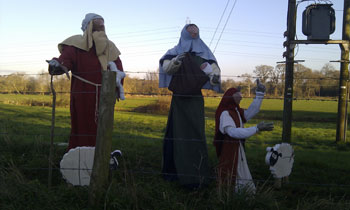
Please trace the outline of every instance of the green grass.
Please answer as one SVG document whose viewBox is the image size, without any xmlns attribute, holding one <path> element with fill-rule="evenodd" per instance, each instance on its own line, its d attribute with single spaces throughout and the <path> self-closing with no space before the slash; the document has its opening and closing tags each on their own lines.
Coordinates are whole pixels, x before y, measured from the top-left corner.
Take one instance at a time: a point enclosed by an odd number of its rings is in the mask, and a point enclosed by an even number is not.
<svg viewBox="0 0 350 210">
<path fill-rule="evenodd" d="M 187 191 L 175 183 L 165 182 L 161 177 L 162 140 L 168 115 L 134 112 L 139 107 L 160 103 L 156 97 L 127 97 L 126 101 L 117 102 L 116 107 L 113 138 L 113 148 L 123 150 L 120 169 L 112 174 L 112 180 L 109 192 L 106 196 L 105 205 L 106 209 L 319 209 L 350 209 L 350 182 L 348 178 L 350 171 L 350 144 L 335 144 L 335 125 L 337 102 L 313 101 L 294 101 L 293 106 L 293 114 L 292 143 L 295 150 L 295 161 L 289 184 L 278 190 L 272 188 L 273 180 L 267 167 L 264 162 L 267 147 L 281 142 L 283 100 L 265 100 L 260 113 L 245 126 L 253 126 L 261 120 L 269 120 L 275 122 L 275 130 L 271 132 L 263 132 L 247 139 L 246 150 L 249 165 L 253 178 L 257 180 L 258 194 L 253 198 L 248 198 L 243 195 L 233 195 L 230 190 L 219 191 L 214 180 L 207 188 L 196 191 Z M 47 188 L 47 173 L 51 118 L 51 108 L 47 106 L 23 106 L 5 103 L 9 95 L 0 95 L 0 102 L 0 180 L 0 209 L 88 209 L 88 189 L 84 187 L 72 187 L 66 184 L 58 170 L 60 160 L 66 151 L 65 147 L 54 146 L 54 155 L 53 188 L 50 192 Z M 220 98 L 205 98 L 206 130 L 210 164 L 213 168 L 218 163 L 212 143 L 215 125 L 213 117 Z M 56 112 L 55 142 L 67 142 L 70 130 L 69 108 L 57 107 Z M 252 99 L 243 99 L 242 107 L 247 108 Z M 11 96 L 14 101 L 22 101 L 24 96 Z M 51 101 L 50 96 L 43 96 L 43 101 Z M 348 131 L 346 139 L 350 138 Z"/>
</svg>

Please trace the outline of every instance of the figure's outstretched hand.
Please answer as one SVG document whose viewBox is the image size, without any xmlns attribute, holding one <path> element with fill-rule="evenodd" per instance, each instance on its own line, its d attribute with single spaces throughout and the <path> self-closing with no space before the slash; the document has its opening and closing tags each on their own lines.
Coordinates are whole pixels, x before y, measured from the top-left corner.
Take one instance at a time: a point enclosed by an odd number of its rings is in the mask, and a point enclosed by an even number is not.
<svg viewBox="0 0 350 210">
<path fill-rule="evenodd" d="M 182 53 L 180 54 L 175 57 L 175 61 L 178 63 L 181 63 L 183 59 L 186 55 L 186 53 Z"/>
<path fill-rule="evenodd" d="M 258 130 L 261 131 L 272 131 L 274 127 L 273 122 L 266 122 L 266 123 L 263 121 L 257 124 L 257 126 Z"/>
<path fill-rule="evenodd" d="M 116 65 L 113 61 L 109 61 L 111 62 L 108 62 L 108 66 L 111 71 L 113 71 L 117 72 L 117 70 L 118 70 Z"/>
<path fill-rule="evenodd" d="M 257 85 L 256 90 L 256 92 L 260 92 L 265 93 L 266 89 L 265 85 L 262 84 L 258 78 L 256 81 Z"/>
<path fill-rule="evenodd" d="M 60 64 L 57 60 L 53 59 L 51 60 L 46 60 L 47 63 L 51 66 L 55 67 L 59 67 L 60 65 Z"/>
<path fill-rule="evenodd" d="M 65 73 L 68 79 L 70 79 L 70 78 L 67 67 L 64 66 L 59 63 L 60 62 L 54 59 L 51 60 L 46 60 L 46 61 L 49 65 L 49 74 L 52 75 L 61 75 Z"/>
<path fill-rule="evenodd" d="M 46 60 L 46 61 L 49 65 L 49 74 L 52 75 L 60 75 L 64 73 L 64 71 L 60 68 L 60 64 L 57 60 L 53 59 L 51 60 Z"/>
</svg>

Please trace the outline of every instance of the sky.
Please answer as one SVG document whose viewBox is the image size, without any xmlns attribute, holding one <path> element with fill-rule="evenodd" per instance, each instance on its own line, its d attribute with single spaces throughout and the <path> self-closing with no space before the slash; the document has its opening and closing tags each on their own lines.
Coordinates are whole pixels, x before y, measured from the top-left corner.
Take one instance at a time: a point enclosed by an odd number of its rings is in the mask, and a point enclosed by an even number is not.
<svg viewBox="0 0 350 210">
<path fill-rule="evenodd" d="M 143 72 L 152 72 L 157 71 L 160 59 L 167 50 L 175 46 L 178 42 L 182 28 L 188 22 L 196 24 L 200 30 L 200 37 L 210 48 L 214 53 L 222 72 L 223 78 L 235 77 L 246 73 L 252 74 L 256 66 L 263 65 L 276 66 L 277 62 L 286 60 L 281 56 L 285 50 L 282 45 L 285 40 L 283 34 L 287 28 L 287 21 L 288 0 L 173 0 L 169 1 L 161 0 L 131 0 L 127 1 L 109 0 L 100 0 L 96 1 L 86 0 L 49 0 L 45 1 L 39 0 L 24 1 L 14 0 L 0 0 L 0 75 L 5 75 L 17 72 L 34 75 L 47 70 L 47 64 L 45 60 L 60 56 L 56 45 L 70 36 L 83 33 L 80 28 L 82 21 L 86 13 L 96 13 L 104 17 L 107 37 L 114 42 L 120 51 L 124 69 L 130 77 L 140 77 L 144 76 Z M 335 60 L 340 60 L 340 49 L 338 45 L 299 45 L 295 51 L 297 60 L 306 60 L 302 64 L 314 70 L 320 70 L 325 64 Z M 336 30 L 329 38 L 335 40 L 341 40 L 344 0 L 327 1 L 332 3 L 336 13 Z M 302 34 L 302 13 L 306 7 L 316 1 L 298 1 L 296 30 L 298 40 L 305 40 L 306 36 Z M 336 69 L 340 69 L 340 64 L 331 62 Z"/>
</svg>

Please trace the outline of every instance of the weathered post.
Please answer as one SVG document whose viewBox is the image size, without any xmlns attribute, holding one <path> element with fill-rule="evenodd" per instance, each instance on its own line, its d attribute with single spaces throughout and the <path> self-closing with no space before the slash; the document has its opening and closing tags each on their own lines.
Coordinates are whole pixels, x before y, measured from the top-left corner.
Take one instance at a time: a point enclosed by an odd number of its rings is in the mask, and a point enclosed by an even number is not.
<svg viewBox="0 0 350 210">
<path fill-rule="evenodd" d="M 56 97 L 56 92 L 53 85 L 53 75 L 51 75 L 51 80 L 50 87 L 52 94 L 53 98 L 52 105 L 52 112 L 51 127 L 50 142 L 49 159 L 49 166 L 48 183 L 48 187 L 49 191 L 51 189 L 52 179 L 52 171 L 53 147 L 54 132 L 55 124 L 55 115 Z"/>
<path fill-rule="evenodd" d="M 294 48 L 295 44 L 291 44 L 291 41 L 294 41 L 295 37 L 296 29 L 295 24 L 296 16 L 295 18 L 296 10 L 296 0 L 289 0 L 288 6 L 287 27 L 287 43 L 285 57 L 286 55 L 286 64 L 285 81 L 284 100 L 283 119 L 282 142 L 291 142 L 291 137 L 292 117 L 292 113 L 293 91 L 293 84 L 294 62 Z"/>
<path fill-rule="evenodd" d="M 89 202 L 92 207 L 96 207 L 104 196 L 106 191 L 108 187 L 109 169 L 109 164 L 111 148 L 113 126 L 114 112 L 115 99 L 116 77 L 116 73 L 111 71 L 102 71 L 102 84 L 100 94 L 99 106 L 98 119 L 98 124 L 96 142 L 94 161 L 93 168 L 90 181 L 89 196 Z"/>
<path fill-rule="evenodd" d="M 347 83 L 349 79 L 349 43 L 339 45 L 341 48 L 341 64 L 339 84 L 338 109 L 337 125 L 336 140 L 337 142 L 341 141 L 345 141 L 346 137 L 346 127 L 347 119 L 346 121 L 347 113 L 346 105 L 347 97 Z M 342 39 L 344 41 L 350 41 L 350 0 L 344 0 L 343 24 Z"/>
</svg>

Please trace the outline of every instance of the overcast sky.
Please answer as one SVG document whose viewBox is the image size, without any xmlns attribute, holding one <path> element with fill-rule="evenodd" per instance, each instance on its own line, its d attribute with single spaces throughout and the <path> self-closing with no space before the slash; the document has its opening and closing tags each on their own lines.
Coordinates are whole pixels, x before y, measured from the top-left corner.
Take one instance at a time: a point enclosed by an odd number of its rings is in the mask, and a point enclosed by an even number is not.
<svg viewBox="0 0 350 210">
<path fill-rule="evenodd" d="M 285 60 L 282 56 L 284 50 L 282 46 L 285 39 L 283 35 L 286 27 L 288 0 L 179 0 L 175 1 L 155 0 L 144 1 L 140 0 L 119 1 L 107 0 L 92 1 L 84 0 L 51 0 L 44 1 L 34 0 L 28 1 L 10 0 L 0 0 L 0 75 L 16 72 L 35 74 L 47 69 L 46 59 L 60 56 L 56 45 L 71 35 L 82 34 L 80 27 L 85 14 L 91 12 L 99 14 L 104 17 L 107 35 L 121 51 L 121 58 L 125 70 L 132 76 L 141 75 L 134 72 L 157 71 L 159 58 L 169 49 L 178 43 L 181 30 L 187 21 L 197 24 L 200 30 L 200 37 L 214 52 L 222 71 L 222 75 L 235 76 L 245 73 L 252 73 L 256 66 L 262 64 L 275 66 L 276 62 Z M 321 69 L 323 65 L 332 60 L 340 60 L 340 50 L 338 45 L 300 45 L 296 52 L 296 59 L 305 60 L 304 65 L 315 70 Z M 333 7 L 336 11 L 336 32 L 330 36 L 332 40 L 341 39 L 342 27 L 343 0 L 333 0 Z M 301 32 L 301 15 L 306 6 L 316 1 L 305 1 L 299 3 L 297 18 L 297 39 L 307 39 Z M 339 63 L 332 63 L 339 70 Z M 222 16 L 222 21 L 218 28 L 219 21 Z"/>
</svg>

